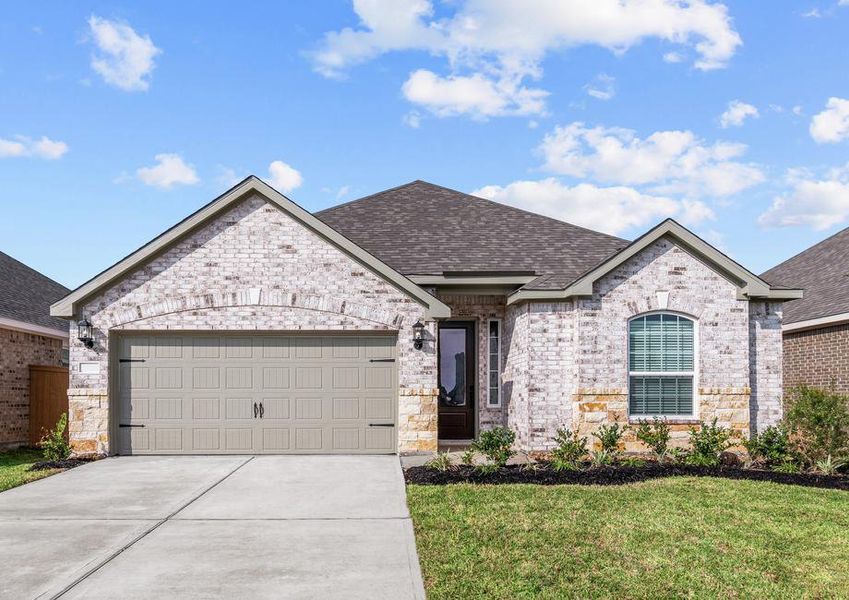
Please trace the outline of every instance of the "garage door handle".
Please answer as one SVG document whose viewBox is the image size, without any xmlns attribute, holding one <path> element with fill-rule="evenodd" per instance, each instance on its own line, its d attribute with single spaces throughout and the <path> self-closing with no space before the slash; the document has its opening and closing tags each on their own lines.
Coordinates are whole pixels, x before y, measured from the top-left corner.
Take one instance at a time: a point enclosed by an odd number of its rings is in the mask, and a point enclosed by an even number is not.
<svg viewBox="0 0 849 600">
<path fill-rule="evenodd" d="M 120 424 L 119 425 L 120 428 L 143 428 L 146 426 L 143 424 L 122 424 L 124 423 Z"/>
<path fill-rule="evenodd" d="M 394 427 L 394 424 L 390 423 L 370 423 L 369 426 L 372 427 Z"/>
<path fill-rule="evenodd" d="M 257 418 L 258 410 L 258 406 L 256 402 L 253 404 L 254 414 L 254 418 Z"/>
<path fill-rule="evenodd" d="M 395 362 L 395 359 L 394 359 L 388 358 L 390 359 L 370 359 L 369 361 L 370 363 L 383 362 Z"/>
<path fill-rule="evenodd" d="M 261 420 L 264 416 L 264 407 L 262 402 L 260 402 L 259 407 L 259 414 Z"/>
</svg>

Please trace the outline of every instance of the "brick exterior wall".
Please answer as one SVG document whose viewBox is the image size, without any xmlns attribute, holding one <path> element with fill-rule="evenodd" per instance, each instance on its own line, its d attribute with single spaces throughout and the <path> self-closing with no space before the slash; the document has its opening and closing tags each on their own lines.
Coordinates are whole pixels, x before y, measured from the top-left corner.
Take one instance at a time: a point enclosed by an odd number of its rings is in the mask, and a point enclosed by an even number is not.
<svg viewBox="0 0 849 600">
<path fill-rule="evenodd" d="M 849 323 L 834 326 L 797 332 L 788 332 L 783 335 L 784 353 L 784 387 L 789 388 L 802 384 L 827 389 L 832 389 L 843 394 L 849 394 Z"/>
<path fill-rule="evenodd" d="M 511 394 L 508 421 L 517 432 L 517 445 L 524 450 L 545 450 L 550 448 L 557 427 L 568 427 L 587 436 L 602 423 L 628 422 L 628 319 L 649 311 L 666 310 L 688 315 L 697 322 L 696 416 L 689 420 L 678 420 L 673 427 L 673 437 L 679 443 L 686 439 L 689 425 L 695 420 L 717 418 L 720 424 L 746 436 L 752 427 L 761 428 L 778 420 L 781 414 L 781 383 L 780 304 L 751 303 L 737 298 L 737 286 L 668 239 L 662 239 L 596 282 L 592 297 L 561 303 L 530 302 L 507 312 L 511 330 L 505 379 L 510 379 Z M 639 449 L 635 439 L 627 439 L 627 449 Z"/>
<path fill-rule="evenodd" d="M 96 346 L 88 350 L 71 335 L 70 439 L 76 454 L 109 453 L 109 334 L 123 330 L 312 331 L 370 330 L 398 332 L 399 408 L 398 447 L 401 452 L 436 450 L 436 370 L 435 323 L 428 324 L 427 341 L 422 351 L 412 349 L 412 324 L 424 317 L 424 307 L 258 195 L 248 198 L 95 297 L 88 300 L 81 310 L 93 324 Z M 89 374 L 79 372 L 81 363 L 96 363 L 100 372 Z"/>
<path fill-rule="evenodd" d="M 29 386 L 29 365 L 59 366 L 61 362 L 63 341 L 57 338 L 0 328 L 0 448 L 11 448 L 28 444 L 29 434 L 29 409 L 30 405 Z"/>
</svg>

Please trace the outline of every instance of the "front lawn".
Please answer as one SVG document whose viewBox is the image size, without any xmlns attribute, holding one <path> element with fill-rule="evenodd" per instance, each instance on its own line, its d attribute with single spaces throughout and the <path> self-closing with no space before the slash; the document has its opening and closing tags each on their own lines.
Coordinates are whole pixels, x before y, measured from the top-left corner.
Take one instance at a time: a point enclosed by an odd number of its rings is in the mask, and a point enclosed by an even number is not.
<svg viewBox="0 0 849 600">
<path fill-rule="evenodd" d="M 680 477 L 619 486 L 456 485 L 436 486 L 408 485 L 407 491 L 428 598 L 537 598 L 592 597 L 644 598 L 663 597 L 727 598 L 849 597 L 849 492 L 808 488 L 764 482 Z"/>
<path fill-rule="evenodd" d="M 28 471 L 29 467 L 35 463 L 44 460 L 40 450 L 32 449 L 20 449 L 0 453 L 0 492 L 56 473 L 60 469 L 50 469 L 35 471 Z"/>
</svg>

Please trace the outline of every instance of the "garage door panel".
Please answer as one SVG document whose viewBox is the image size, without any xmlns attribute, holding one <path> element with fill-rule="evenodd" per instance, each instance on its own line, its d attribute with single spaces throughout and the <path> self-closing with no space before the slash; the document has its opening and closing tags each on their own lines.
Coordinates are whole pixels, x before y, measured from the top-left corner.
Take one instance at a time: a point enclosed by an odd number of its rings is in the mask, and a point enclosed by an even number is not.
<svg viewBox="0 0 849 600">
<path fill-rule="evenodd" d="M 396 447 L 397 375 L 395 360 L 395 338 L 389 336 L 196 334 L 119 336 L 120 359 L 133 358 L 138 362 L 119 362 L 116 366 L 118 423 L 133 426 L 119 428 L 117 436 L 120 453 L 392 453 Z"/>
</svg>

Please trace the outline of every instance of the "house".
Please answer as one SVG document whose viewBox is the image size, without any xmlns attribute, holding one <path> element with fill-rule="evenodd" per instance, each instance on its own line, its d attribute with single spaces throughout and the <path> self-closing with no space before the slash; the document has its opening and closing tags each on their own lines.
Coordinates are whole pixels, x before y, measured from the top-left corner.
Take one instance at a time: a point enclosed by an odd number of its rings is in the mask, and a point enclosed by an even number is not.
<svg viewBox="0 0 849 600">
<path fill-rule="evenodd" d="M 603 423 L 664 415 L 681 434 L 692 423 L 711 418 L 742 433 L 774 423 L 781 417 L 781 318 L 783 301 L 800 297 L 800 291 L 773 287 L 669 219 L 631 242 L 420 181 L 311 214 L 257 178 L 250 177 L 51 306 L 52 315 L 72 320 L 70 412 L 72 443 L 77 453 L 404 453 L 436 451 L 438 440 L 467 440 L 498 424 L 515 429 L 518 447 L 529 450 L 550 448 L 557 427 L 570 427 L 587 434 Z"/>
<path fill-rule="evenodd" d="M 50 305 L 67 294 L 68 289 L 4 253 L 0 252 L 0 448 L 12 448 L 27 444 L 29 439 L 30 385 L 30 365 L 58 366 L 67 360 L 68 346 L 68 324 L 62 319 L 50 316 Z"/>
<path fill-rule="evenodd" d="M 849 395 L 849 227 L 767 271 L 761 276 L 766 280 L 804 289 L 804 298 L 786 303 L 783 325 L 784 353 L 784 385 L 788 388 L 802 384 L 833 390 Z"/>
</svg>

